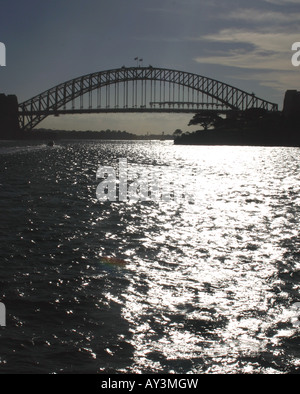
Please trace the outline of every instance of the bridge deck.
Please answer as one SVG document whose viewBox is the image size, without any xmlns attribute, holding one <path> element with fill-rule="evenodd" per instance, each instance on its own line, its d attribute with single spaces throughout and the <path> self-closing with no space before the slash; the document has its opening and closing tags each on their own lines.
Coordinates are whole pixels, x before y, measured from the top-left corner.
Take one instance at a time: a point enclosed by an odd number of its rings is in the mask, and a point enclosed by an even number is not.
<svg viewBox="0 0 300 394">
<path fill-rule="evenodd" d="M 234 110 L 228 109 L 208 109 L 186 108 L 169 108 L 111 108 L 89 109 L 61 109 L 56 111 L 52 110 L 48 111 L 20 111 L 17 113 L 21 116 L 42 116 L 46 115 L 48 116 L 52 115 L 56 116 L 70 114 L 87 114 L 110 113 L 189 113 L 193 114 L 198 113 L 212 113 L 225 114 L 234 112 Z"/>
</svg>

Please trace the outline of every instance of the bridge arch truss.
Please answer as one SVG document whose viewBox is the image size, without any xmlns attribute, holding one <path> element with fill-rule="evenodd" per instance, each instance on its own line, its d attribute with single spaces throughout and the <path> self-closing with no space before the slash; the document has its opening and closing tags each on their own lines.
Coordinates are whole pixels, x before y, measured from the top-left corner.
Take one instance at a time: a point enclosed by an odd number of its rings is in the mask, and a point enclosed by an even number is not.
<svg viewBox="0 0 300 394">
<path fill-rule="evenodd" d="M 259 108 L 268 111 L 278 111 L 278 105 L 259 98 L 242 90 L 217 80 L 187 72 L 161 68 L 150 67 L 124 67 L 116 69 L 98 72 L 79 77 L 60 84 L 24 102 L 19 104 L 19 122 L 22 130 L 31 130 L 49 115 L 84 113 L 119 112 L 173 112 L 182 113 L 186 112 L 195 113 L 205 110 L 212 110 L 217 112 L 238 111 L 244 111 L 251 108 Z"/>
</svg>

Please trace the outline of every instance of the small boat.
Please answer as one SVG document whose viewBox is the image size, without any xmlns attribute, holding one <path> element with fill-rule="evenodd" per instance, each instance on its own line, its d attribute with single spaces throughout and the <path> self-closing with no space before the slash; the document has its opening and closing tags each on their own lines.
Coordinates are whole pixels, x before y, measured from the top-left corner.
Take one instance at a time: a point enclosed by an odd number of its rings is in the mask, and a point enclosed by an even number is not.
<svg viewBox="0 0 300 394">
<path fill-rule="evenodd" d="M 54 141 L 49 141 L 47 144 L 47 146 L 52 147 L 54 146 Z"/>
</svg>

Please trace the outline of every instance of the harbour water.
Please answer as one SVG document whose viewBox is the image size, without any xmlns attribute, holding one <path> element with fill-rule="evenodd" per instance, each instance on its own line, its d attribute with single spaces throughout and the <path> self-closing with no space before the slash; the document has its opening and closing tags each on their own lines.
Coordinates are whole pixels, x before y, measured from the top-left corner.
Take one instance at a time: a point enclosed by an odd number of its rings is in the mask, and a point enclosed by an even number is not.
<svg viewBox="0 0 300 394">
<path fill-rule="evenodd" d="M 0 301 L 6 306 L 6 327 L 0 327 L 0 373 L 224 373 L 246 373 L 279 374 L 296 372 L 300 368 L 299 310 L 294 305 L 300 301 L 300 245 L 299 230 L 300 208 L 300 148 L 207 146 L 174 146 L 172 142 L 150 141 L 61 141 L 51 148 L 42 143 L 1 141 L 0 146 L 0 226 L 1 268 Z M 95 177 L 99 166 L 116 166 L 119 158 L 126 158 L 129 164 L 151 169 L 161 185 L 172 185 L 174 190 L 189 190 L 177 198 L 142 201 L 97 201 L 96 190 L 100 180 Z"/>
</svg>

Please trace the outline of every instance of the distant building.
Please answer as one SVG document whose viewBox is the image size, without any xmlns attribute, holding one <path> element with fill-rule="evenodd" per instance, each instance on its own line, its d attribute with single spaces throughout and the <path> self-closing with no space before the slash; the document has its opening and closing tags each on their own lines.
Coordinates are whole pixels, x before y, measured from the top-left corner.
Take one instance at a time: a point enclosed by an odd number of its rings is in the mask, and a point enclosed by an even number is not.
<svg viewBox="0 0 300 394">
<path fill-rule="evenodd" d="M 284 117 L 287 118 L 291 119 L 300 117 L 299 116 L 300 110 L 300 91 L 294 90 L 287 90 L 285 94 L 283 112 Z"/>
</svg>

